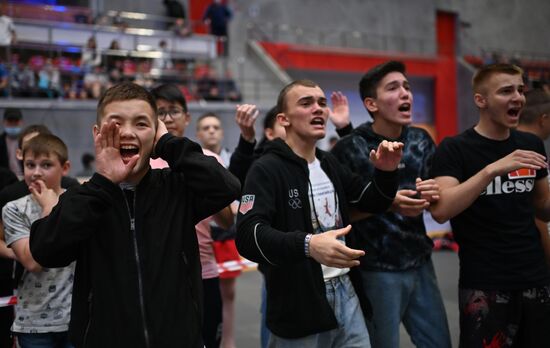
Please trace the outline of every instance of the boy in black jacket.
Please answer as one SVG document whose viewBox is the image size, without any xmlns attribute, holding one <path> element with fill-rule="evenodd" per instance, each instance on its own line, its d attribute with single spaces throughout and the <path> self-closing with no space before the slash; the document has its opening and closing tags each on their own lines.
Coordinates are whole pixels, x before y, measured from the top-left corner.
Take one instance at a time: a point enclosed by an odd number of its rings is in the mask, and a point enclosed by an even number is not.
<svg viewBox="0 0 550 348">
<path fill-rule="evenodd" d="M 168 134 L 165 125 L 157 119 L 155 100 L 146 90 L 132 83 L 122 83 L 111 88 L 99 99 L 97 124 L 94 128 L 97 171 L 87 183 L 62 195 L 58 204 L 49 216 L 34 223 L 31 232 L 31 251 L 37 262 L 46 267 L 61 267 L 77 259 L 69 336 L 76 347 L 165 347 L 176 346 L 203 347 L 201 336 L 202 310 L 200 263 L 194 224 L 228 205 L 239 193 L 239 182 L 213 158 L 203 155 L 199 144 Z M 168 161 L 170 168 L 159 170 L 150 170 L 149 158 L 154 149 L 155 154 Z"/>
<path fill-rule="evenodd" d="M 349 270 L 360 263 L 357 258 L 363 255 L 363 251 L 351 249 L 346 245 L 353 245 L 347 212 L 348 204 L 372 212 L 382 212 L 390 206 L 397 188 L 396 168 L 401 157 L 402 143 L 385 141 L 371 153 L 371 159 L 377 168 L 372 180 L 365 186 L 360 178 L 343 167 L 329 154 L 314 147 L 317 141 L 325 136 L 325 128 L 328 117 L 327 101 L 323 91 L 312 81 L 300 80 L 287 85 L 281 92 L 278 99 L 278 120 L 286 129 L 286 141 L 277 139 L 265 145 L 265 154 L 253 164 L 247 176 L 238 216 L 237 246 L 242 255 L 260 263 L 265 275 L 267 291 L 267 325 L 273 334 L 270 339 L 269 347 L 317 347 L 322 346 L 369 347 L 368 334 L 350 278 L 355 272 Z"/>
</svg>

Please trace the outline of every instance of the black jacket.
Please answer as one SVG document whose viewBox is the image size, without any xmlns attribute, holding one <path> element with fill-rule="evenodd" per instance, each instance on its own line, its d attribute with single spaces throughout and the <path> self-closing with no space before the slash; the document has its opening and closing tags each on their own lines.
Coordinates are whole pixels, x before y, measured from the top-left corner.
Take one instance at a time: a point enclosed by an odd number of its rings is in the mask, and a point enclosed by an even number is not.
<svg viewBox="0 0 550 348">
<path fill-rule="evenodd" d="M 48 217 L 39 220 L 32 225 L 30 245 L 33 256 L 41 265 L 48 267 L 61 267 L 77 259 L 74 285 L 70 329 L 70 337 L 75 347 L 130 347 L 134 348 L 181 347 L 203 347 L 201 338 L 202 304 L 201 272 L 195 224 L 225 207 L 239 195 L 240 186 L 236 178 L 227 172 L 214 158 L 204 155 L 199 145 L 187 139 L 164 135 L 154 150 L 171 166 L 166 169 L 149 171 L 135 189 L 135 234 L 130 227 L 130 204 L 119 187 L 96 172 L 89 182 L 62 195 L 58 204 Z"/>
<path fill-rule="evenodd" d="M 324 281 L 320 264 L 311 258 L 306 258 L 304 252 L 304 239 L 307 233 L 313 233 L 308 195 L 309 170 L 306 161 L 296 155 L 282 140 L 278 139 L 266 144 L 263 156 L 254 162 L 247 176 L 237 220 L 237 247 L 243 256 L 259 263 L 265 275 L 267 294 L 267 326 L 276 335 L 287 338 L 297 338 L 336 328 L 337 324 L 334 314 L 326 298 Z M 360 177 L 352 173 L 327 152 L 317 150 L 316 157 L 320 160 L 322 168 L 333 183 L 337 195 L 344 226 L 349 224 L 348 203 L 361 210 L 375 213 L 385 211 L 391 204 L 397 188 L 397 171 L 389 173 L 377 171 L 370 183 L 364 185 Z M 366 299 L 362 298 L 363 290 L 357 292 L 366 316 L 371 315 Z M 356 288 L 361 286 L 357 276 L 357 269 L 351 269 L 350 276 Z M 346 236 L 346 244 L 354 247 L 353 232 Z"/>
</svg>

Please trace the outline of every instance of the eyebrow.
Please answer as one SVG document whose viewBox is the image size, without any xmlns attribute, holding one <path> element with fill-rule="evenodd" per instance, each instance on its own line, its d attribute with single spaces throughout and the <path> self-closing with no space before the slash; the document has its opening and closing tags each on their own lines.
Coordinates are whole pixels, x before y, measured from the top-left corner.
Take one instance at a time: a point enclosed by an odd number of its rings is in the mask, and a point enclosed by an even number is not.
<svg viewBox="0 0 550 348">
<path fill-rule="evenodd" d="M 313 96 L 305 96 L 303 97 L 298 99 L 297 103 L 299 103 L 303 101 L 306 101 L 310 102 L 315 100 L 315 97 Z M 327 98 L 325 97 L 319 97 L 318 100 L 321 101 L 326 102 L 327 100 Z"/>
</svg>

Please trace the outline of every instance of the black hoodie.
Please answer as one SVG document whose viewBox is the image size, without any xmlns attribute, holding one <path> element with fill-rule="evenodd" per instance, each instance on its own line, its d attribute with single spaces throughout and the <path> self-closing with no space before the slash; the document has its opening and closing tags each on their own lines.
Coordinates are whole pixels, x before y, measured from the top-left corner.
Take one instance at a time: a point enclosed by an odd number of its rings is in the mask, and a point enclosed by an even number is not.
<svg viewBox="0 0 550 348">
<path fill-rule="evenodd" d="M 74 283 L 70 327 L 70 339 L 77 348 L 127 347 L 138 348 L 178 347 L 203 347 L 201 336 L 202 310 L 202 282 L 195 224 L 226 206 L 238 197 L 240 186 L 237 180 L 212 157 L 203 155 L 201 147 L 187 138 L 180 138 L 167 134 L 160 139 L 154 150 L 169 164 L 170 168 L 149 171 L 136 187 L 132 199 L 128 200 L 120 187 L 97 173 L 86 183 L 63 194 L 59 202 L 48 217 L 36 221 L 31 227 L 30 246 L 34 258 L 42 265 L 48 267 L 62 267 L 77 259 Z M 130 216 L 135 217 L 135 224 L 131 224 Z"/>
<path fill-rule="evenodd" d="M 267 326 L 274 334 L 286 338 L 297 338 L 337 328 L 337 321 L 326 297 L 321 265 L 312 258 L 306 258 L 304 251 L 304 240 L 306 235 L 313 232 L 308 195 L 309 172 L 307 162 L 292 151 L 284 141 L 277 139 L 265 144 L 263 156 L 254 162 L 247 175 L 237 221 L 237 235 L 236 242 L 240 253 L 247 258 L 259 263 L 265 275 L 267 294 Z M 338 197 L 339 206 L 344 226 L 349 225 L 348 205 L 356 207 L 360 210 L 375 213 L 384 211 L 391 205 L 397 189 L 397 171 L 391 172 L 376 171 L 372 179 L 365 185 L 360 178 L 338 163 L 332 154 L 316 149 L 316 157 L 320 160 L 322 168 L 331 180 Z M 370 316 L 370 308 L 365 298 L 361 298 L 364 291 L 356 291 L 366 315 Z M 357 276 L 357 269 L 351 268 L 350 275 L 356 289 L 360 286 Z M 353 232 L 346 236 L 346 244 L 353 247 Z"/>
</svg>

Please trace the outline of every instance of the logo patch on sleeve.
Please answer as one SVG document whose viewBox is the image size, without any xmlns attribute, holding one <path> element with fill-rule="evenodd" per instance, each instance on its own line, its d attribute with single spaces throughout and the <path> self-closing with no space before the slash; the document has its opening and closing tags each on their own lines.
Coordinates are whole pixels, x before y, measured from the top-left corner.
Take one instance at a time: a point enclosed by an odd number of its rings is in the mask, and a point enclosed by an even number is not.
<svg viewBox="0 0 550 348">
<path fill-rule="evenodd" d="M 244 215 L 245 214 L 253 208 L 255 200 L 255 195 L 243 195 L 241 199 L 240 205 L 239 208 L 239 212 Z"/>
</svg>

